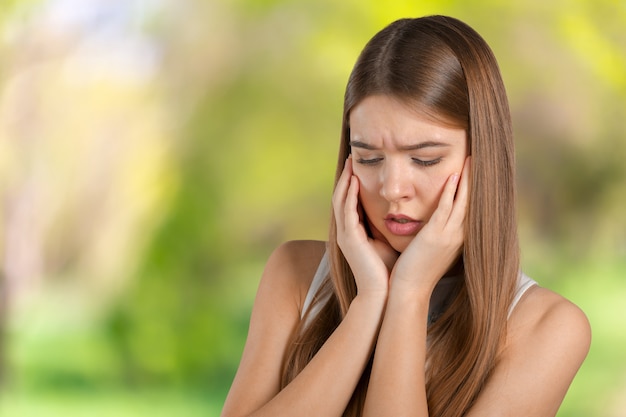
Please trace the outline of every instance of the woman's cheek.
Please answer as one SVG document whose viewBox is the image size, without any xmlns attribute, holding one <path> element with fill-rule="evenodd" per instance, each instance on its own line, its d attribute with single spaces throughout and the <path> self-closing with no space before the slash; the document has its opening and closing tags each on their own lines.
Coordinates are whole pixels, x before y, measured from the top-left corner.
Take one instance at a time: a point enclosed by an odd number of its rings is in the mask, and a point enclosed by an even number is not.
<svg viewBox="0 0 626 417">
<path fill-rule="evenodd" d="M 359 201 L 361 209 L 360 216 L 362 216 L 361 220 L 366 224 L 369 231 L 369 235 L 375 239 L 385 242 L 387 241 L 378 230 L 376 226 L 371 220 L 374 218 L 380 217 L 380 213 L 376 214 L 379 209 L 377 209 L 376 195 L 378 195 L 375 189 L 371 188 L 372 184 L 373 183 L 359 179 Z"/>
<path fill-rule="evenodd" d="M 433 191 L 430 193 L 429 204 L 431 207 L 431 215 L 439 204 L 442 195 L 445 188 L 446 183 L 453 173 L 451 171 L 449 175 L 442 175 L 432 179 L 429 188 Z"/>
<path fill-rule="evenodd" d="M 376 193 L 374 187 L 374 183 L 375 183 L 372 179 L 367 176 L 363 175 L 359 175 L 355 171 L 355 174 L 359 181 L 359 196 L 362 203 L 367 205 Z"/>
<path fill-rule="evenodd" d="M 376 235 L 377 228 L 382 227 L 381 223 L 377 225 L 375 219 L 383 218 L 385 214 L 376 199 L 369 191 L 362 189 L 361 190 L 359 198 L 361 209 L 361 219 L 369 227 L 370 236 L 384 241 L 381 234 Z"/>
</svg>

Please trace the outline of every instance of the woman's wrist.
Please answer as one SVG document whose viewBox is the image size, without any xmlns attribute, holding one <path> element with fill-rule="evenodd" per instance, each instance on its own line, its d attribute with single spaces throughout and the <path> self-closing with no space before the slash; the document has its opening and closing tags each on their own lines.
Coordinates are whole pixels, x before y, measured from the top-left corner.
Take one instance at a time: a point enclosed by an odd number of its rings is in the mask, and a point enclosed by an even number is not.
<svg viewBox="0 0 626 417">
<path fill-rule="evenodd" d="M 388 297 L 388 290 L 366 290 L 364 291 L 359 291 L 357 295 L 353 300 L 350 306 L 351 309 L 362 309 L 375 315 L 380 315 L 381 317 L 386 305 Z"/>
<path fill-rule="evenodd" d="M 388 300 L 388 304 L 402 306 L 403 309 L 408 308 L 414 310 L 418 313 L 423 311 L 427 315 L 430 300 L 434 287 L 429 285 L 417 285 L 416 283 L 399 280 L 392 281 L 392 284 L 389 293 Z"/>
<path fill-rule="evenodd" d="M 404 293 L 405 292 L 411 292 L 417 295 L 421 295 L 429 298 L 436 285 L 440 278 L 434 278 L 423 273 L 419 274 L 414 271 L 408 276 L 405 274 L 400 274 L 397 270 L 392 273 L 390 281 L 390 286 L 389 290 L 390 294 L 396 292 Z"/>
</svg>

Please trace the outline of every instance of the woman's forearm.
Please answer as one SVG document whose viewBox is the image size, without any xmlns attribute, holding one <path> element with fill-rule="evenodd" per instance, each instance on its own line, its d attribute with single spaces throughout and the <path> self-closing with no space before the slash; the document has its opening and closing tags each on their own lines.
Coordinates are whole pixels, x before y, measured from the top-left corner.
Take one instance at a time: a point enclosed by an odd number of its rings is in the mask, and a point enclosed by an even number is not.
<svg viewBox="0 0 626 417">
<path fill-rule="evenodd" d="M 373 366 L 366 399 L 364 416 L 369 417 L 385 415 L 407 415 L 424 417 L 428 415 L 425 386 L 426 334 L 429 296 L 391 289 L 376 348 Z"/>
<path fill-rule="evenodd" d="M 345 409 L 361 376 L 375 344 L 379 330 L 386 299 L 386 295 L 382 296 L 357 296 L 353 301 L 344 319 L 311 361 L 295 379 L 262 408 L 251 414 L 253 416 L 335 416 L 341 416 Z"/>
</svg>

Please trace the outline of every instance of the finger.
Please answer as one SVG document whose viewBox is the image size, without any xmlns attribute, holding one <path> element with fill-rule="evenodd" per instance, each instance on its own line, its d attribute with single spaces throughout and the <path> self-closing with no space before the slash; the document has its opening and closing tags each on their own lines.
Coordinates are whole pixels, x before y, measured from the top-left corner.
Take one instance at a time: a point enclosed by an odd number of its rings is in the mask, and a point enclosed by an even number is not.
<svg viewBox="0 0 626 417">
<path fill-rule="evenodd" d="M 471 173 L 471 158 L 469 155 L 466 160 L 457 190 L 449 222 L 455 225 L 462 225 L 465 219 L 469 197 L 469 180 Z"/>
<path fill-rule="evenodd" d="M 343 171 L 338 180 L 333 194 L 332 201 L 335 218 L 338 226 L 343 227 L 343 209 L 348 190 L 350 178 L 351 178 L 351 158 L 349 157 L 345 162 Z"/>
<path fill-rule="evenodd" d="M 339 197 L 339 200 L 344 199 L 349 183 L 350 176 L 352 175 L 351 164 L 351 159 L 350 157 L 345 160 L 344 167 L 335 187 L 335 191 L 333 196 Z"/>
<path fill-rule="evenodd" d="M 437 207 L 431 218 L 431 221 L 440 222 L 443 226 L 448 222 L 453 206 L 454 200 L 454 196 L 456 192 L 459 180 L 459 174 L 454 172 L 448 179 L 443 190 Z"/>
<path fill-rule="evenodd" d="M 359 189 L 360 185 L 357 176 L 351 175 L 350 182 L 344 206 L 344 211 L 345 225 L 349 227 L 357 227 L 360 222 L 360 218 L 358 212 L 358 197 Z"/>
</svg>

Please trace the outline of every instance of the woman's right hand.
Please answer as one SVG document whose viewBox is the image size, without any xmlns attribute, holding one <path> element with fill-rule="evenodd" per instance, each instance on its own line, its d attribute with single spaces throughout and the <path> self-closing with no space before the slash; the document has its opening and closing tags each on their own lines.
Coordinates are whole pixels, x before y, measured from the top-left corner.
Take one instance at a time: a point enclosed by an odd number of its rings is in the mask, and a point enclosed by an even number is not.
<svg viewBox="0 0 626 417">
<path fill-rule="evenodd" d="M 364 216 L 360 213 L 358 199 L 360 183 L 357 177 L 353 174 L 352 165 L 351 155 L 346 161 L 343 171 L 339 179 L 334 192 L 332 201 L 337 227 L 337 242 L 354 274 L 359 295 L 371 291 L 387 293 L 389 286 L 389 275 L 399 255 L 387 242 L 368 236 L 364 223 Z"/>
</svg>

